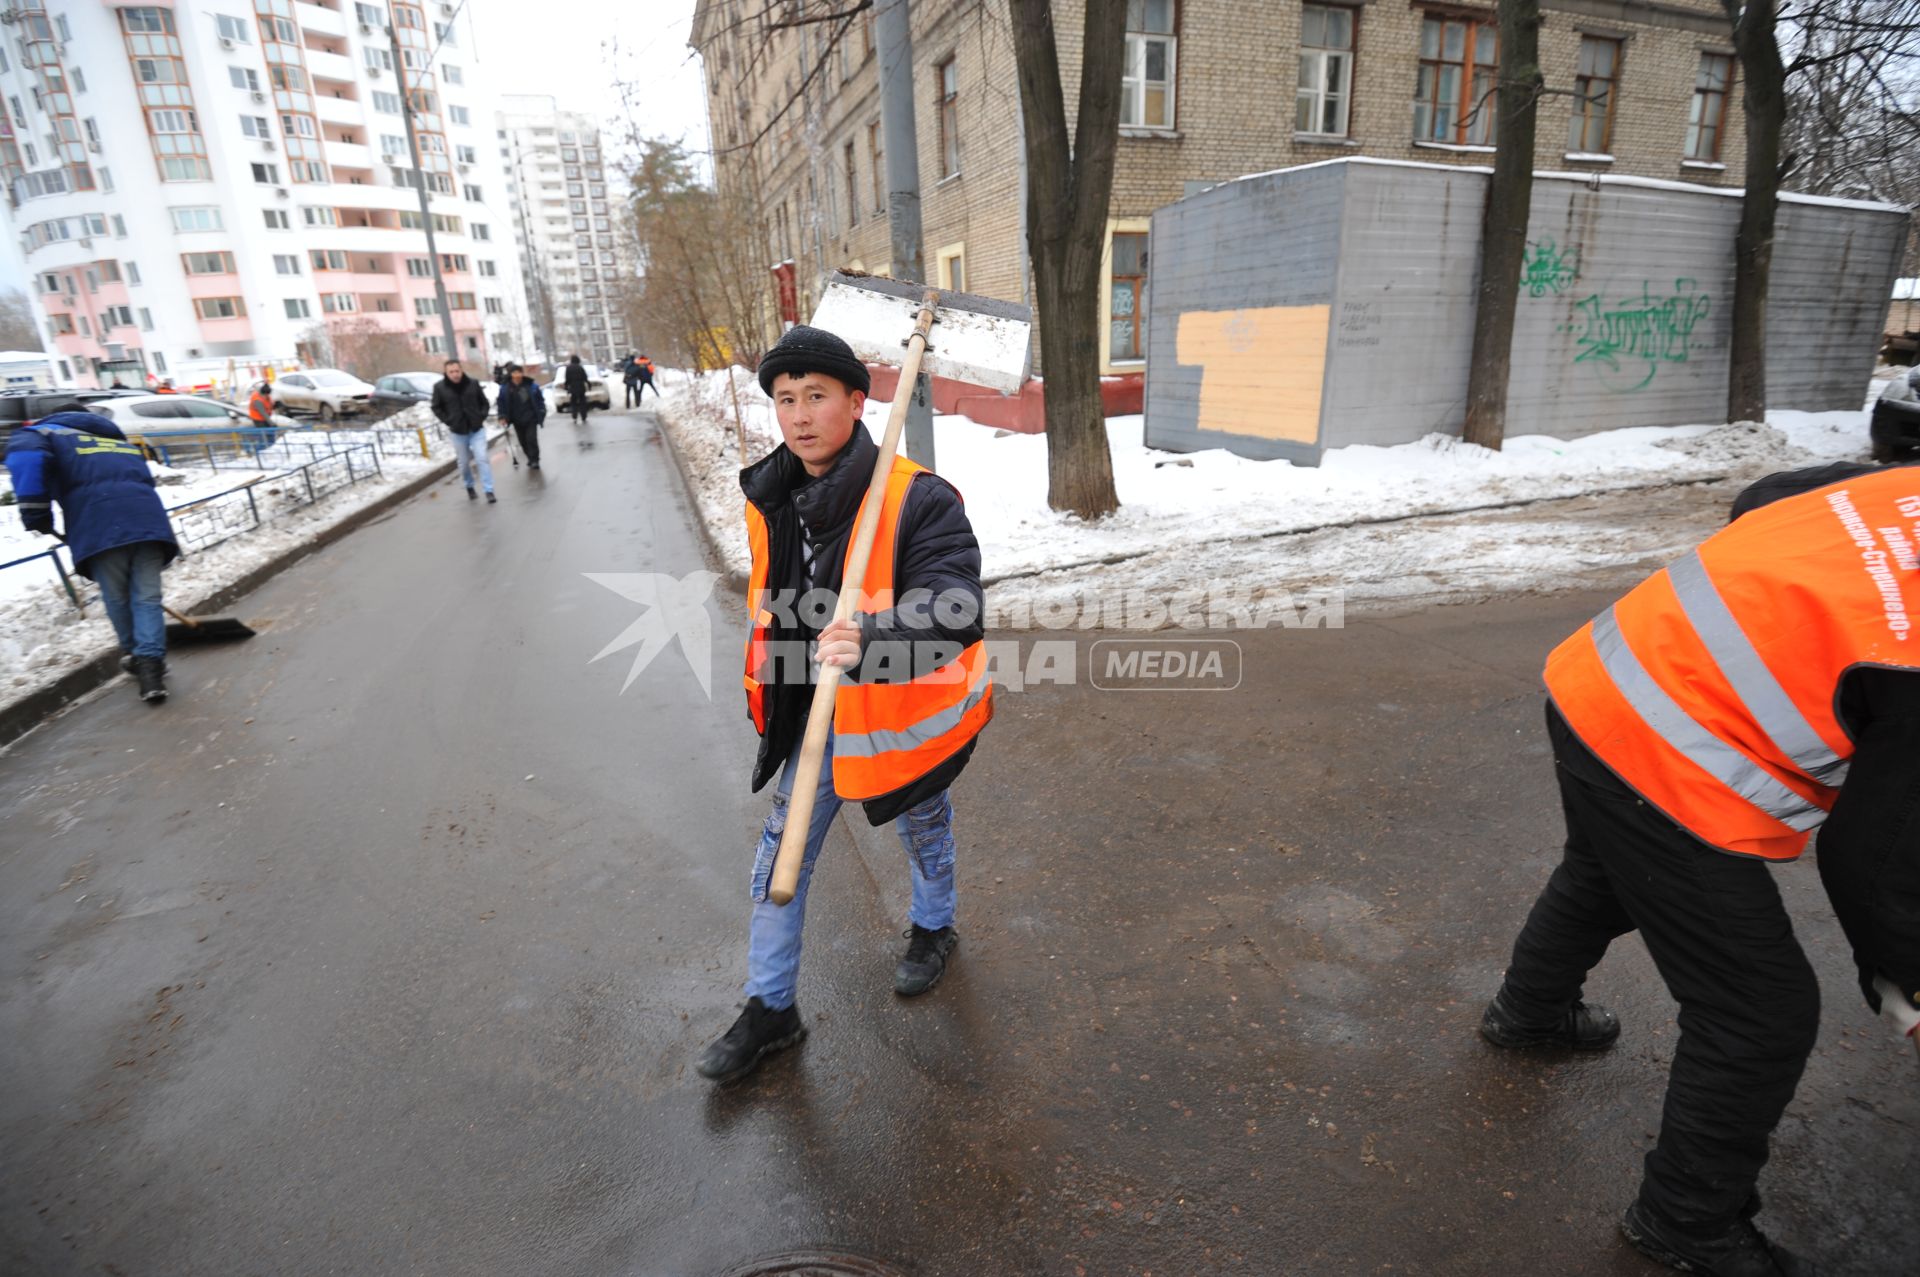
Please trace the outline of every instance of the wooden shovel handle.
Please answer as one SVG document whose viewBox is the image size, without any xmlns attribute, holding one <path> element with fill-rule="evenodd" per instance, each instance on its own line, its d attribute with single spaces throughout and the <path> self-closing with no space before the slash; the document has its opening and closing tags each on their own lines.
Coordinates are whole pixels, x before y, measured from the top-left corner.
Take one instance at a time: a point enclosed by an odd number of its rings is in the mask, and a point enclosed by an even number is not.
<svg viewBox="0 0 1920 1277">
<path fill-rule="evenodd" d="M 864 503 L 852 534 L 850 551 L 833 618 L 837 622 L 850 617 L 873 550 L 882 504 L 937 305 L 938 290 L 928 290 L 907 345 L 906 354 Z M 822 666 L 814 690 L 808 722 L 789 799 L 787 819 L 768 888 L 768 898 L 777 905 L 789 904 L 796 893 L 838 687 L 843 672 L 839 666 Z"/>
<path fill-rule="evenodd" d="M 163 610 L 176 621 L 195 629 L 199 628 L 199 622 L 176 611 L 168 605 L 162 603 Z"/>
</svg>

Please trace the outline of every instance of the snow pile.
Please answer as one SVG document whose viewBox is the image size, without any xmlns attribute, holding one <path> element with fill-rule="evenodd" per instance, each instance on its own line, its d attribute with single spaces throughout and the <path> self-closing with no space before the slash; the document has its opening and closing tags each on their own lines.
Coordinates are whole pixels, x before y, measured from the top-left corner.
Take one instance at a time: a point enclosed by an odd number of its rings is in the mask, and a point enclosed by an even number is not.
<svg viewBox="0 0 1920 1277">
<path fill-rule="evenodd" d="M 936 469 L 961 491 L 982 549 L 986 581 L 1012 583 L 1054 572 L 1183 553 L 1201 565 L 1204 549 L 1333 527 L 1501 508 L 1533 502 L 1761 474 L 1836 459 L 1865 459 L 1868 444 L 1865 412 L 1771 413 L 1767 424 L 1623 428 L 1571 440 L 1515 432 L 1498 453 L 1440 434 L 1395 447 L 1355 446 L 1328 451 L 1317 468 L 1248 460 L 1220 450 L 1178 455 L 1145 447 L 1141 415 L 1112 418 L 1106 423 L 1121 510 L 1094 524 L 1048 509 L 1046 439 L 993 429 L 952 414 L 935 417 Z M 697 505 L 731 571 L 744 574 L 748 564 L 737 475 L 742 456 L 725 374 L 714 372 L 671 388 L 660 413 L 691 480 Z M 764 456 L 780 439 L 771 404 L 747 371 L 734 369 L 748 460 Z M 890 405 L 869 401 L 864 417 L 877 439 Z M 1232 556 L 1232 571 L 1259 574 L 1259 554 Z"/>
</svg>

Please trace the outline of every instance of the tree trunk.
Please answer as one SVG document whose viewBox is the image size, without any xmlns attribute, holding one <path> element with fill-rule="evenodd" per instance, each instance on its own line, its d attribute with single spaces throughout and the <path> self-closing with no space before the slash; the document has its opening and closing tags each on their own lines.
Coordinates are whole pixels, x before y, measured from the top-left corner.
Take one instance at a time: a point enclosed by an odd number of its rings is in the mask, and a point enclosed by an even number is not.
<svg viewBox="0 0 1920 1277">
<path fill-rule="evenodd" d="M 1777 11 L 1776 0 L 1723 0 L 1733 27 L 1735 46 L 1743 76 L 1743 101 L 1746 125 L 1746 185 L 1737 237 L 1729 373 L 1728 421 L 1762 421 L 1766 411 L 1766 306 L 1781 176 L 1780 157 L 1785 116 L 1784 69 L 1776 35 Z"/>
<path fill-rule="evenodd" d="M 1538 63 L 1539 0 L 1499 0 L 1498 11 L 1501 66 L 1496 101 L 1480 108 L 1497 110 L 1497 150 L 1484 213 L 1481 268 L 1477 294 L 1464 430 L 1464 441 L 1499 451 L 1504 437 L 1513 333 L 1530 211 L 1538 101 L 1544 83 Z"/>
<path fill-rule="evenodd" d="M 1121 82 L 1125 45 L 1126 0 L 1086 0 L 1078 110 L 1070 146 L 1050 0 L 1009 0 L 1024 122 L 1028 178 L 1028 246 L 1034 277 L 1045 392 L 1050 507 L 1094 519 L 1118 509 L 1100 392 L 1098 289 L 1117 148 Z"/>
</svg>

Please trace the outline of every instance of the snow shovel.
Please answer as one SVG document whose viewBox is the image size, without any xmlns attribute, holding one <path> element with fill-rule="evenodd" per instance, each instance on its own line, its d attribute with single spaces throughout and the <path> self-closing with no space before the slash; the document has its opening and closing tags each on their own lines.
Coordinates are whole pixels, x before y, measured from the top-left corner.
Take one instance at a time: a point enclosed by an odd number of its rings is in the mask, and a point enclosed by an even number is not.
<svg viewBox="0 0 1920 1277">
<path fill-rule="evenodd" d="M 811 323 L 844 339 L 863 361 L 900 364 L 901 372 L 861 512 L 854 530 L 833 621 L 849 619 L 872 554 L 885 489 L 899 446 L 912 389 L 923 366 L 928 373 L 1015 393 L 1026 379 L 1031 322 L 1029 308 L 999 300 L 842 271 L 831 278 Z M 824 665 L 819 671 L 788 806 L 788 815 L 769 883 L 768 898 L 777 905 L 787 905 L 795 895 L 842 669 Z M 938 340 L 929 335 L 937 324 Z"/>
<path fill-rule="evenodd" d="M 168 644 L 185 644 L 239 640 L 254 637 L 257 632 L 243 621 L 233 617 L 212 617 L 194 618 L 183 615 L 163 603 L 162 607 L 174 621 L 165 628 Z"/>
</svg>

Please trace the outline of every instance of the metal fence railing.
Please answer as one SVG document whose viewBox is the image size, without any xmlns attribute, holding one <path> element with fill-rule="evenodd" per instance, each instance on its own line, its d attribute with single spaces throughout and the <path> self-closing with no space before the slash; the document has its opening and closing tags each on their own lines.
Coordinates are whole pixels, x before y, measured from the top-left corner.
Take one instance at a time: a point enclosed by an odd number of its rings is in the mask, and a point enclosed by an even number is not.
<svg viewBox="0 0 1920 1277">
<path fill-rule="evenodd" d="M 332 431 L 286 430 L 253 427 L 221 428 L 167 435 L 132 432 L 129 439 L 145 446 L 159 463 L 170 468 L 245 469 L 261 471 L 313 461 L 347 447 L 370 444 L 383 457 L 410 456 L 431 457 L 434 445 L 445 440 L 446 428 L 437 422 L 421 427 L 373 427 Z"/>
<path fill-rule="evenodd" d="M 283 514 L 315 503 L 334 493 L 383 474 L 382 451 L 374 440 L 340 444 L 335 450 L 286 469 L 263 473 L 230 489 L 168 507 L 176 538 L 184 552 L 200 552 L 259 527 Z M 41 569 L 55 574 L 72 605 L 81 612 L 98 593 L 74 568 L 66 545 L 60 545 L 0 564 L 0 570 L 28 570 L 42 559 Z"/>
</svg>

